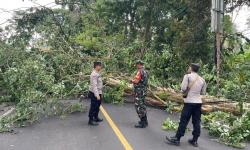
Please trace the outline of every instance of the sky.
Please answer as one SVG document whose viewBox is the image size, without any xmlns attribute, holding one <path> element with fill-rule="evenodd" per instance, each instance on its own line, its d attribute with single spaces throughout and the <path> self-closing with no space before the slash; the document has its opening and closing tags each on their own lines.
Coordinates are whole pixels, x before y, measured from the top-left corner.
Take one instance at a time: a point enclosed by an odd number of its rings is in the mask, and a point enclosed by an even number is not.
<svg viewBox="0 0 250 150">
<path fill-rule="evenodd" d="M 250 7 L 245 6 L 241 6 L 243 7 L 240 7 L 230 14 L 228 15 L 231 15 L 233 23 L 235 24 L 238 32 L 243 32 L 244 35 L 250 38 L 250 26 L 249 28 L 247 24 L 246 25 L 248 17 L 250 20 Z"/>
<path fill-rule="evenodd" d="M 8 22 L 7 20 L 12 18 L 13 10 L 18 9 L 24 10 L 30 7 L 35 6 L 39 6 L 38 4 L 42 5 L 46 5 L 46 7 L 50 7 L 54 8 L 56 4 L 53 2 L 56 0 L 32 0 L 36 3 L 34 3 L 29 0 L 0 0 L 0 26 L 5 26 L 9 23 Z"/>
<path fill-rule="evenodd" d="M 0 26 L 3 27 L 8 24 L 8 21 L 6 21 L 12 17 L 13 10 L 12 12 L 12 10 L 21 8 L 22 9 L 26 9 L 27 7 L 38 6 L 38 4 L 46 5 L 46 7 L 50 7 L 54 8 L 56 7 L 54 1 L 55 0 L 37 0 L 34 2 L 39 3 L 37 4 L 35 4 L 31 2 L 28 0 L 0 0 Z M 250 38 L 250 28 L 248 28 L 246 24 L 247 22 L 247 18 L 250 18 L 250 8 L 246 6 L 244 6 L 237 9 L 232 13 L 230 14 L 234 23 L 236 26 L 238 32 L 243 32 L 244 35 Z"/>
</svg>

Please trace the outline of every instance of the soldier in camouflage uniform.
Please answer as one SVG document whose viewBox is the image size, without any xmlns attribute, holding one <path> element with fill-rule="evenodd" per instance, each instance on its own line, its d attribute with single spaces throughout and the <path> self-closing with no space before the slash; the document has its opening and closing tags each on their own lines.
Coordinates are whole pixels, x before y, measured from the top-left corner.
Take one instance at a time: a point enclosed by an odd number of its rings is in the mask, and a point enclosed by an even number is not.
<svg viewBox="0 0 250 150">
<path fill-rule="evenodd" d="M 137 61 L 136 64 L 138 70 L 136 76 L 132 81 L 132 82 L 134 85 L 135 104 L 136 111 L 140 119 L 140 121 L 134 126 L 137 128 L 144 128 L 148 126 L 147 115 L 146 106 L 144 101 L 147 93 L 148 75 L 144 68 L 144 63 L 141 61 Z"/>
</svg>

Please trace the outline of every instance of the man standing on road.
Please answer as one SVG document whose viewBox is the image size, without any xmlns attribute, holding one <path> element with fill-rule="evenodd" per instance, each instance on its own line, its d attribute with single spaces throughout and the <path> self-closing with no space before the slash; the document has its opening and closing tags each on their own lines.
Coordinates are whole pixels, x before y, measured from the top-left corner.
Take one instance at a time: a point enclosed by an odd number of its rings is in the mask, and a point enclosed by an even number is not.
<svg viewBox="0 0 250 150">
<path fill-rule="evenodd" d="M 99 108 L 101 104 L 102 100 L 102 92 L 103 84 L 102 79 L 100 73 L 102 66 L 101 62 L 94 62 L 94 68 L 90 76 L 90 80 L 89 95 L 90 100 L 91 98 L 91 103 L 89 113 L 89 120 L 88 124 L 92 126 L 94 126 L 98 125 L 98 122 L 102 122 L 103 120 L 98 117 L 99 112 Z"/>
<path fill-rule="evenodd" d="M 201 95 L 205 95 L 206 91 L 206 83 L 204 79 L 197 74 L 200 67 L 198 64 L 196 64 L 192 63 L 190 68 L 191 72 L 190 74 L 186 74 L 182 82 L 181 89 L 184 93 L 186 90 L 187 96 L 184 96 L 184 107 L 182 111 L 178 129 L 176 134 L 175 136 L 170 138 L 166 137 L 166 138 L 169 143 L 169 144 L 173 144 L 178 146 L 180 144 L 180 140 L 182 136 L 184 136 L 186 129 L 187 126 L 191 117 L 192 117 L 193 130 L 192 134 L 193 138 L 187 141 L 192 145 L 196 147 L 198 147 L 198 143 L 197 142 L 200 135 L 201 125 L 200 126 L 201 120 L 201 108 L 202 104 Z"/>
<path fill-rule="evenodd" d="M 135 77 L 131 82 L 133 83 L 134 87 L 135 105 L 136 111 L 140 119 L 140 121 L 135 126 L 135 128 L 146 128 L 148 125 L 147 115 L 146 106 L 144 100 L 147 93 L 148 75 L 144 68 L 144 64 L 142 61 L 138 60 L 136 63 L 137 71 L 137 73 Z"/>
</svg>

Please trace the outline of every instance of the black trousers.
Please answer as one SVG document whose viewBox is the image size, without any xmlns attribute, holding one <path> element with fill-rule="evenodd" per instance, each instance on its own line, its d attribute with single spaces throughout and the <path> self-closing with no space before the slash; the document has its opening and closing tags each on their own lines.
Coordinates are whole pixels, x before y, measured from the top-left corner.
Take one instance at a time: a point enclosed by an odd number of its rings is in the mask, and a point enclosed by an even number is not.
<svg viewBox="0 0 250 150">
<path fill-rule="evenodd" d="M 185 103 L 182 111 L 181 116 L 177 133 L 176 132 L 176 137 L 180 139 L 183 135 L 184 136 L 186 129 L 187 126 L 191 117 L 192 117 L 193 131 L 192 133 L 194 140 L 198 140 L 199 135 L 200 137 L 201 123 L 201 106 L 202 104 Z"/>
<path fill-rule="evenodd" d="M 101 99 L 99 100 L 97 100 L 97 99 L 93 92 L 89 92 L 89 95 L 88 95 L 91 100 L 91 102 L 89 112 L 89 119 L 92 120 L 95 118 L 95 119 L 99 117 L 98 116 L 100 109 L 99 110 L 102 101 L 102 96 L 100 93 L 100 97 Z"/>
</svg>

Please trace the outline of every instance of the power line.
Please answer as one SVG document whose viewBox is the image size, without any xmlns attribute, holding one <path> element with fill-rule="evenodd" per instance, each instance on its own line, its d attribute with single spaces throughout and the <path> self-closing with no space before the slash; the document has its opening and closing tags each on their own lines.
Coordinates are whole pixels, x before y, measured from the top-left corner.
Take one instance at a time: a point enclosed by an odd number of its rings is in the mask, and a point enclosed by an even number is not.
<svg viewBox="0 0 250 150">
<path fill-rule="evenodd" d="M 233 20 L 232 22 L 234 25 L 234 21 L 235 22 L 237 17 L 238 17 L 240 9 L 242 8 L 240 6 L 239 9 L 237 11 L 236 15 Z M 233 16 L 232 15 L 232 17 L 233 17 Z"/>
<path fill-rule="evenodd" d="M 187 6 L 183 8 L 180 12 L 176 12 L 176 14 L 172 17 L 174 18 L 182 14 L 187 10 L 190 8 Z"/>
<path fill-rule="evenodd" d="M 13 10 L 5 10 L 6 12 L 12 13 L 21 10 L 22 8 L 32 8 L 32 7 L 21 7 L 17 9 L 13 9 Z M 0 24 L 0 26 L 3 25 L 7 23 L 11 20 L 8 19 L 5 21 L 1 23 Z M 55 6 L 59 6 L 57 4 L 50 6 L 50 8 L 56 7 Z M 53 3 L 46 4 L 46 5 L 49 5 Z M 0 8 L 1 10 L 3 10 L 3 8 Z M 0 14 L 4 12 L 0 12 Z M 36 7 L 36 8 L 39 8 L 39 7 Z M 10 12 L 13 11 L 13 12 Z M 54 3 L 54 2 L 53 2 Z M 40 6 L 41 7 L 41 6 Z M 21 8 L 21 9 L 20 8 Z"/>
<path fill-rule="evenodd" d="M 183 14 L 184 12 L 185 14 L 185 11 L 190 9 L 190 7 L 187 3 L 186 5 L 188 5 L 184 7 L 180 7 L 176 9 L 173 10 L 176 11 L 175 15 L 174 13 L 172 17 L 174 18 L 178 16 Z M 203 3 L 201 0 L 200 2 L 196 3 L 196 5 L 199 5 Z M 169 5 L 171 4 L 169 3 L 168 3 Z"/>
<path fill-rule="evenodd" d="M 0 26 L 6 24 L 8 21 L 9 23 L 9 20 L 5 20 L 7 21 L 0 23 Z"/>
<path fill-rule="evenodd" d="M 53 10 L 49 8 L 48 8 L 44 5 L 42 5 L 36 2 L 32 1 L 32 3 L 36 4 L 50 11 L 54 20 L 56 24 L 59 28 L 59 29 L 63 35 L 62 38 L 65 43 L 69 48 L 71 51 L 74 51 L 70 44 L 69 44 L 67 40 L 68 40 L 68 37 L 65 33 L 61 24 L 57 19 Z"/>
<path fill-rule="evenodd" d="M 47 4 L 43 5 L 40 4 L 33 1 L 30 1 L 33 3 L 40 6 L 41 7 L 46 7 L 51 4 L 55 4 L 58 5 L 54 2 L 51 2 Z"/>
<path fill-rule="evenodd" d="M 246 35 L 250 34 L 250 32 L 246 33 L 243 34 Z"/>
<path fill-rule="evenodd" d="M 242 33 L 250 31 L 250 29 L 246 29 L 238 32 Z"/>
<path fill-rule="evenodd" d="M 0 13 L 0 14 L 5 13 L 12 13 L 16 11 L 18 11 L 22 9 L 32 8 L 30 7 L 20 7 L 15 9 L 9 10 L 2 8 L 0 8 L 0 10 L 2 10 Z"/>
<path fill-rule="evenodd" d="M 16 11 L 18 11 L 24 9 L 31 8 L 35 6 L 30 6 L 32 7 L 20 7 L 15 9 L 9 10 L 2 8 L 0 8 L 0 10 L 2 10 L 2 12 L 0 12 L 0 14 L 5 13 L 12 13 Z M 56 4 L 56 5 L 50 6 L 51 7 L 57 6 L 57 5 L 55 2 L 52 2 L 48 3 L 42 6 L 48 7 L 47 6 L 52 4 Z M 33 3 L 37 5 L 39 4 Z M 39 7 L 41 7 L 40 5 Z"/>
</svg>

